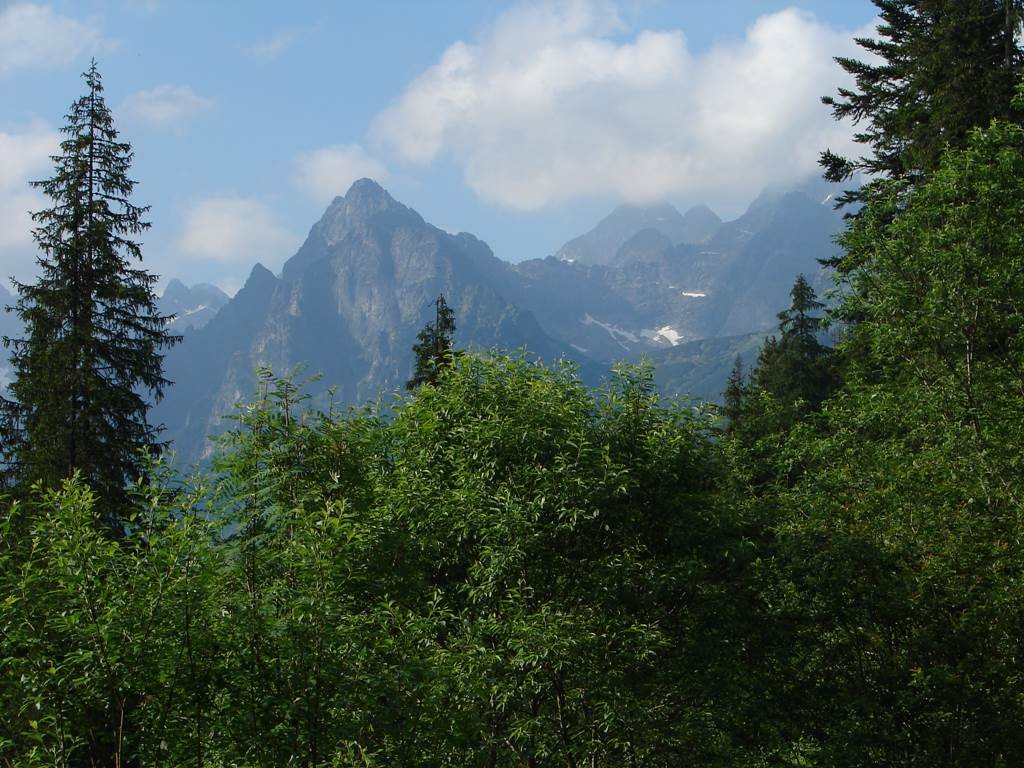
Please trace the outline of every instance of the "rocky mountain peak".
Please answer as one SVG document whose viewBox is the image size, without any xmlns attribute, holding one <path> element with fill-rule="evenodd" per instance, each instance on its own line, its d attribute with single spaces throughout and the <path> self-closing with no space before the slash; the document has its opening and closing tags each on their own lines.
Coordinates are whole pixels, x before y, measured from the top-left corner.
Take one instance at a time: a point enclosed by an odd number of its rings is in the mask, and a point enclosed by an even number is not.
<svg viewBox="0 0 1024 768">
<path fill-rule="evenodd" d="M 260 263 L 256 263 L 252 269 L 242 289 L 243 290 L 251 290 L 266 286 L 276 284 L 276 278 L 272 272 Z"/>
<path fill-rule="evenodd" d="M 681 227 L 682 238 L 679 242 L 698 244 L 711 238 L 722 224 L 721 218 L 706 205 L 699 204 L 692 207 L 682 216 Z"/>
<path fill-rule="evenodd" d="M 396 206 L 403 207 L 377 182 L 369 178 L 362 178 L 353 182 L 346 194 L 335 199 L 334 203 L 343 200 L 349 211 L 360 211 L 371 214 Z"/>
<path fill-rule="evenodd" d="M 200 283 L 190 287 L 177 278 L 172 278 L 168 283 L 157 303 L 158 308 L 161 314 L 175 317 L 168 323 L 168 328 L 175 332 L 198 329 L 204 325 L 229 301 L 229 297 L 217 287 L 206 283 Z"/>
<path fill-rule="evenodd" d="M 177 278 L 172 278 L 168 283 L 163 293 L 162 298 L 164 302 L 183 302 L 188 301 L 191 297 L 191 293 L 186 285 Z"/>
<path fill-rule="evenodd" d="M 345 195 L 336 197 L 328 207 L 319 221 L 313 226 L 308 237 L 297 253 L 285 263 L 281 276 L 286 280 L 293 280 L 310 265 L 326 257 L 328 253 L 348 237 L 355 237 L 365 241 L 371 239 L 374 233 L 403 226 L 420 227 L 428 226 L 418 213 L 395 200 L 381 185 L 369 178 L 362 178 L 353 183 Z"/>
<path fill-rule="evenodd" d="M 670 249 L 674 244 L 671 239 L 657 229 L 649 227 L 639 231 L 625 242 L 618 251 L 612 263 L 615 266 L 621 266 L 648 256 L 660 254 Z"/>
<path fill-rule="evenodd" d="M 341 241 L 345 236 L 354 231 L 363 231 L 375 221 L 382 220 L 406 220 L 422 224 L 423 220 L 416 212 L 398 202 L 378 183 L 368 178 L 363 178 L 354 182 L 346 194 L 335 198 L 326 211 L 316 227 L 325 244 L 329 246 Z"/>
</svg>

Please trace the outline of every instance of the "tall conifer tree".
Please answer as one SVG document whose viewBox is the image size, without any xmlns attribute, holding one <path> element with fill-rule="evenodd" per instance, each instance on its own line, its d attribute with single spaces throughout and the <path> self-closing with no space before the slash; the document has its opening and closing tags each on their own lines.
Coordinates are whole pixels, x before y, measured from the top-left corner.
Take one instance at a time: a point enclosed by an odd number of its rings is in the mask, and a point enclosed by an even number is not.
<svg viewBox="0 0 1024 768">
<path fill-rule="evenodd" d="M 971 128 L 987 126 L 991 119 L 1020 117 L 1010 103 L 1021 72 L 1022 52 L 1017 38 L 1022 16 L 1022 0 L 873 0 L 879 12 L 878 39 L 860 38 L 855 41 L 873 57 L 868 62 L 840 56 L 835 61 L 855 79 L 855 88 L 840 88 L 836 97 L 822 97 L 837 120 L 850 120 L 859 128 L 854 138 L 871 151 L 858 159 L 845 158 L 827 150 L 820 157 L 828 181 L 844 181 L 860 170 L 879 178 L 921 180 L 935 170 L 946 145 L 962 146 Z M 840 203 L 864 199 L 863 192 L 853 191 L 840 198 Z"/>
<path fill-rule="evenodd" d="M 723 398 L 722 415 L 727 419 L 726 432 L 734 431 L 742 416 L 745 401 L 747 394 L 747 383 L 741 357 L 737 355 L 722 396 Z"/>
<path fill-rule="evenodd" d="M 406 389 L 413 389 L 424 383 L 436 383 L 442 370 L 450 364 L 453 358 L 453 335 L 456 327 L 454 312 L 447 304 L 443 295 L 439 295 L 435 303 L 436 313 L 434 321 L 426 325 L 417 335 L 418 342 L 413 348 L 416 360 L 413 378 L 407 382 Z"/>
<path fill-rule="evenodd" d="M 799 275 L 791 290 L 791 306 L 778 314 L 780 336 L 768 338 L 759 355 L 757 365 L 751 373 L 751 384 L 758 389 L 768 392 L 788 406 L 802 400 L 813 409 L 817 409 L 835 387 L 836 383 L 832 367 L 831 350 L 819 342 L 818 335 L 823 319 L 815 314 L 824 308 L 824 304 L 817 300 L 815 291 L 803 275 Z"/>
<path fill-rule="evenodd" d="M 4 340 L 12 348 L 13 380 L 3 443 L 18 483 L 55 483 L 78 471 L 101 498 L 101 524 L 116 528 L 124 508 L 126 482 L 138 476 L 141 466 L 140 449 L 157 449 L 158 429 L 147 423 L 148 397 L 157 401 L 169 383 L 163 374 L 161 350 L 181 339 L 166 332 L 168 318 L 156 311 L 155 277 L 140 267 L 141 245 L 136 239 L 150 224 L 142 219 L 148 209 L 130 202 L 135 183 L 128 175 L 133 156 L 131 145 L 120 141 L 104 99 L 101 79 L 94 60 L 83 76 L 88 91 L 69 108 L 53 176 L 33 184 L 51 200 L 51 206 L 33 214 L 40 275 L 34 284 L 15 282 L 19 297 L 14 309 L 24 324 L 24 338 Z"/>
<path fill-rule="evenodd" d="M 859 38 L 856 42 L 872 56 L 866 61 L 838 56 L 837 63 L 855 79 L 855 86 L 823 98 L 837 120 L 850 120 L 857 128 L 855 140 L 866 147 L 866 154 L 858 158 L 842 157 L 826 149 L 819 160 L 827 180 L 839 183 L 862 171 L 870 174 L 870 182 L 839 197 L 839 206 L 851 202 L 862 203 L 858 216 L 869 206 L 887 205 L 890 220 L 907 198 L 902 194 L 894 205 L 887 183 L 899 183 L 907 192 L 927 181 L 938 167 L 945 147 L 964 147 L 972 128 L 986 128 L 994 117 L 1019 123 L 1024 114 L 1011 100 L 1021 76 L 1024 56 L 1018 35 L 1024 15 L 1024 0 L 872 0 L 879 12 L 878 38 Z M 848 327 L 861 321 L 871 300 L 867 283 L 858 277 L 873 269 L 865 252 L 850 251 L 822 262 L 833 267 L 850 290 L 833 315 Z M 845 360 L 863 353 L 855 345 L 848 344 L 843 353 Z"/>
</svg>

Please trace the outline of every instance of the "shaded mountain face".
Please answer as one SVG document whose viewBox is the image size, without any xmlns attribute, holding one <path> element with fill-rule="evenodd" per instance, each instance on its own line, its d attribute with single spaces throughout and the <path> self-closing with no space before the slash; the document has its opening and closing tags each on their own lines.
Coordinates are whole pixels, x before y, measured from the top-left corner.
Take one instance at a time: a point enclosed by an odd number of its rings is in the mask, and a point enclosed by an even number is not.
<svg viewBox="0 0 1024 768">
<path fill-rule="evenodd" d="M 177 279 L 171 279 L 157 303 L 159 313 L 166 315 L 175 315 L 175 319 L 167 326 L 172 332 L 182 333 L 200 328 L 210 321 L 229 300 L 228 295 L 214 285 L 203 283 L 194 285 L 190 288 Z"/>
<path fill-rule="evenodd" d="M 640 231 L 649 229 L 661 234 L 673 244 L 703 242 L 713 235 L 722 222 L 715 213 L 705 206 L 696 206 L 683 215 L 672 205 L 665 203 L 652 206 L 619 206 L 587 233 L 569 241 L 556 254 L 557 258 L 564 261 L 589 265 L 607 265 L 612 263 L 623 244 Z"/>
<path fill-rule="evenodd" d="M 503 296 L 492 278 L 509 270 L 483 243 L 469 234 L 451 235 L 424 222 L 416 212 L 399 203 L 372 180 L 357 181 L 344 197 L 336 198 L 295 255 L 285 265 L 279 278 L 258 265 L 237 295 L 206 325 L 188 336 L 166 358 L 167 377 L 176 383 L 154 411 L 154 418 L 168 425 L 165 437 L 173 440 L 179 456 L 190 461 L 209 454 L 206 436 L 223 428 L 222 417 L 254 394 L 256 367 L 267 365 L 280 374 L 303 364 L 307 373 L 322 373 L 323 386 L 333 386 L 336 400 L 359 403 L 401 387 L 411 374 L 416 334 L 433 316 L 435 298 L 443 292 L 457 319 L 456 343 L 461 347 L 514 349 L 523 346 L 550 360 L 572 350 L 546 334 L 532 314 Z"/>
<path fill-rule="evenodd" d="M 723 223 L 707 218 L 714 226 L 702 243 L 680 242 L 656 227 L 642 226 L 648 219 L 637 217 L 630 219 L 634 232 L 624 228 L 623 208 L 616 211 L 588 234 L 567 243 L 559 253 L 578 252 L 584 242 L 592 253 L 606 253 L 618 243 L 613 255 L 600 264 L 552 258 L 522 262 L 514 267 L 516 286 L 504 289 L 519 305 L 531 311 L 550 335 L 595 359 L 605 362 L 668 348 L 693 340 L 772 331 L 777 323 L 777 313 L 789 305 L 789 291 L 797 274 L 803 273 L 820 292 L 832 283 L 818 261 L 835 255 L 834 236 L 842 227 L 842 217 L 814 190 L 762 194 L 739 219 Z"/>
</svg>

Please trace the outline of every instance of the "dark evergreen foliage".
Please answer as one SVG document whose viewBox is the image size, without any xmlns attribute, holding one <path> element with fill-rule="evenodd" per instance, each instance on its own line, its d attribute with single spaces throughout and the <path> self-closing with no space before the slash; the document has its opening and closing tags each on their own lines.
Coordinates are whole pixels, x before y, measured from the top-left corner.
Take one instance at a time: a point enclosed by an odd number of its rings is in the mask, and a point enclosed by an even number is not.
<svg viewBox="0 0 1024 768">
<path fill-rule="evenodd" d="M 415 356 L 415 368 L 413 377 L 406 383 L 406 389 L 413 389 L 425 383 L 435 384 L 443 370 L 449 366 L 453 359 L 453 335 L 456 328 L 454 312 L 447 304 L 443 295 L 439 295 L 435 302 L 436 313 L 434 321 L 427 324 L 417 335 L 418 342 L 413 348 Z"/>
<path fill-rule="evenodd" d="M 24 324 L 25 338 L 4 340 L 13 348 L 13 401 L 8 401 L 4 447 L 18 481 L 26 486 L 36 481 L 52 486 L 78 472 L 100 497 L 101 523 L 115 528 L 124 507 L 126 482 L 136 479 L 142 468 L 140 452 L 158 449 L 158 429 L 147 423 L 148 398 L 159 399 L 169 382 L 163 377 L 161 350 L 180 339 L 166 332 L 168 318 L 157 312 L 153 287 L 157 278 L 135 264 L 141 260 L 141 245 L 135 238 L 150 225 L 142 219 L 147 210 L 129 201 L 136 183 L 127 176 L 134 155 L 129 144 L 120 141 L 104 99 L 100 75 L 94 62 L 83 76 L 88 92 L 70 107 L 53 177 L 34 183 L 52 201 L 50 207 L 33 214 L 40 276 L 34 284 L 15 282 L 19 295 L 15 310 Z"/>
<path fill-rule="evenodd" d="M 725 401 L 725 414 L 729 420 L 729 432 L 734 433 L 743 425 L 748 439 L 790 427 L 801 416 L 817 410 L 838 385 L 833 350 L 819 341 L 823 320 L 821 313 L 825 305 L 817 300 L 816 293 L 804 276 L 799 274 L 791 290 L 791 306 L 779 313 L 779 335 L 767 338 L 759 353 L 756 364 L 745 382 L 738 359 L 723 396 Z M 767 406 L 764 396 L 771 398 L 772 406 Z M 768 412 L 775 414 L 766 419 Z"/>
<path fill-rule="evenodd" d="M 834 387 L 830 358 L 832 350 L 819 342 L 819 334 L 823 320 L 822 316 L 813 314 L 822 310 L 825 304 L 817 300 L 815 292 L 803 275 L 798 275 L 791 292 L 792 305 L 778 314 L 780 335 L 777 340 L 773 338 L 763 347 L 751 376 L 753 385 L 769 393 L 787 405 L 802 401 L 816 410 Z"/>
<path fill-rule="evenodd" d="M 872 0 L 880 13 L 879 38 L 858 38 L 857 43 L 873 57 L 871 61 L 840 57 L 835 61 L 857 81 L 854 88 L 840 88 L 836 97 L 822 97 L 838 120 L 850 119 L 859 128 L 854 138 L 871 152 L 857 159 L 841 157 L 828 150 L 822 153 L 821 162 L 827 180 L 841 182 L 862 171 L 878 178 L 922 180 L 936 168 L 945 146 L 962 146 L 971 128 L 987 126 L 992 118 L 1009 119 L 1020 115 L 1010 103 L 1024 60 L 1018 38 L 1024 4 L 1019 0 Z M 840 204 L 863 200 L 862 191 L 850 191 L 839 199 Z"/>
<path fill-rule="evenodd" d="M 741 357 L 737 355 L 722 396 L 723 400 L 722 414 L 727 420 L 727 431 L 732 431 L 741 417 L 745 403 L 745 399 L 748 391 L 748 385 L 746 375 L 744 371 Z"/>
</svg>

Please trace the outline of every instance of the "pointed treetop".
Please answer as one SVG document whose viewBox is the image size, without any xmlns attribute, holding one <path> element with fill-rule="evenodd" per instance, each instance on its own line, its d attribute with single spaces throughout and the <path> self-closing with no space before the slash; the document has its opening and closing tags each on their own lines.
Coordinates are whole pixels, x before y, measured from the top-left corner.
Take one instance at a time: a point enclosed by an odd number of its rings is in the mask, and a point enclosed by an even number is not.
<svg viewBox="0 0 1024 768">
<path fill-rule="evenodd" d="M 791 299 L 791 307 L 777 314 L 780 321 L 779 329 L 784 334 L 792 333 L 799 336 L 813 335 L 821 325 L 822 321 L 821 317 L 815 317 L 811 314 L 823 308 L 824 304 L 817 299 L 816 293 L 803 274 L 799 274 L 795 281 L 790 293 Z"/>
<path fill-rule="evenodd" d="M 103 90 L 102 81 L 102 77 L 99 72 L 96 59 L 92 58 L 88 69 L 81 74 L 91 92 L 100 94 Z"/>
</svg>

